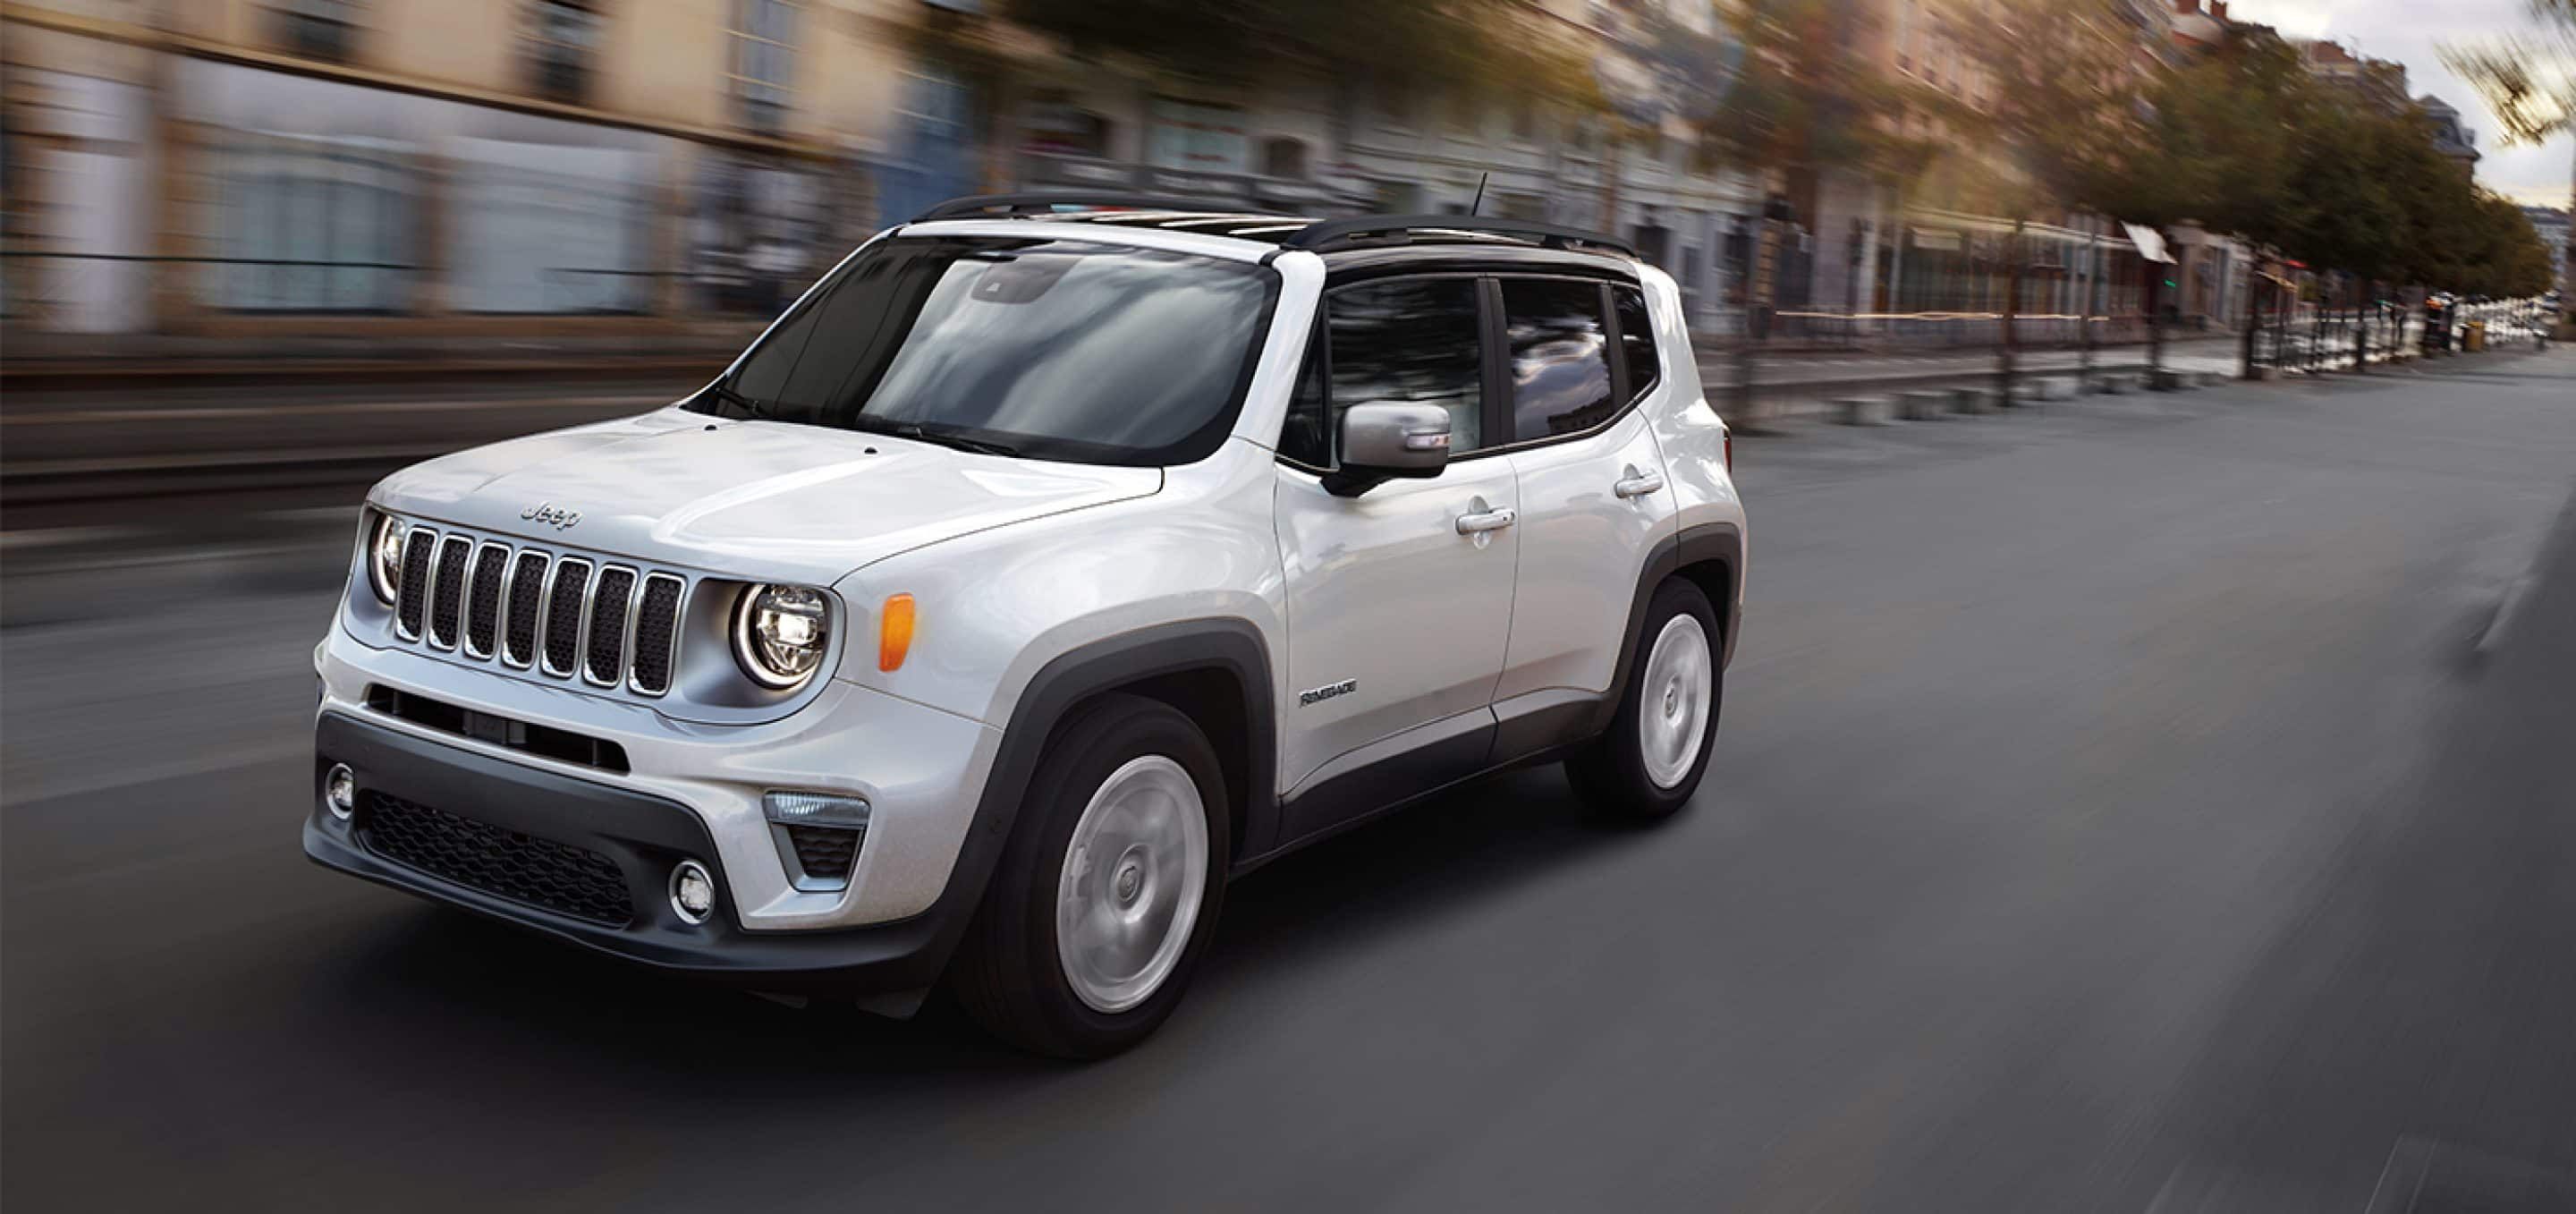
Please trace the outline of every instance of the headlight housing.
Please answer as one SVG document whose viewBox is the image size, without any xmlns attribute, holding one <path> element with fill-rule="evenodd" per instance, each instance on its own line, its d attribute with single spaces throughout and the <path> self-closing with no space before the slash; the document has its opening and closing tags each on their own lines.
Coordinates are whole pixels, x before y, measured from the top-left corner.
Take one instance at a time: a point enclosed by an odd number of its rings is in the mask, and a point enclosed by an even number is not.
<svg viewBox="0 0 2576 1214">
<path fill-rule="evenodd" d="M 803 686 L 821 665 L 830 641 L 828 600 L 820 590 L 790 585 L 760 584 L 746 588 L 736 606 L 732 631 L 737 659 L 747 674 L 764 688 L 783 691 Z"/>
<path fill-rule="evenodd" d="M 369 585 L 376 597 L 388 606 L 395 605 L 400 591 L 407 524 L 391 515 L 379 514 L 374 520 L 367 538 L 365 558 Z"/>
</svg>

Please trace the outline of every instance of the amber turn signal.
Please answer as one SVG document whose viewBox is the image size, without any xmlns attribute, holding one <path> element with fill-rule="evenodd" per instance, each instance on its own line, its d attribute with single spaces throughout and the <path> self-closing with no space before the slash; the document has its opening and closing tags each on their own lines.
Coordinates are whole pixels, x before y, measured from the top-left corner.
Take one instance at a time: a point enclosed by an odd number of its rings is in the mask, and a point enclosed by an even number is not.
<svg viewBox="0 0 2576 1214">
<path fill-rule="evenodd" d="M 879 669 L 890 673 L 900 668 L 905 661 L 913 635 L 915 619 L 915 599 L 907 593 L 890 596 L 884 602 L 880 616 Z"/>
</svg>

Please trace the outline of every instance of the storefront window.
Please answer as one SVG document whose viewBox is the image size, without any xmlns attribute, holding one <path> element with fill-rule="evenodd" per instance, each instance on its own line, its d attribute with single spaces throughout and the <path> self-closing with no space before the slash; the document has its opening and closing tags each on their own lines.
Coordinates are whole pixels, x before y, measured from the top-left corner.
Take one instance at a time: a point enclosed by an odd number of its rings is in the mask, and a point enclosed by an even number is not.
<svg viewBox="0 0 2576 1214">
<path fill-rule="evenodd" d="M 1261 174 L 1272 178 L 1304 180 L 1308 175 L 1306 145 L 1300 140 L 1284 137 L 1277 137 L 1263 141 Z"/>
<path fill-rule="evenodd" d="M 650 304 L 652 280 L 647 271 L 649 155 L 621 149 L 459 138 L 443 146 L 449 181 L 447 251 L 451 306 L 460 311 L 531 313 L 641 312 Z"/>
<path fill-rule="evenodd" d="M 1148 160 L 1154 167 L 1217 173 L 1244 173 L 1249 171 L 1249 147 L 1243 111 L 1234 107 L 1159 98 L 1152 100 L 1150 111 L 1152 126 L 1148 143 Z"/>
<path fill-rule="evenodd" d="M 237 132 L 217 148 L 215 244 L 223 259 L 200 278 L 207 302 L 219 308 L 254 311 L 398 311 L 407 304 L 421 179 L 405 146 L 381 137 L 300 135 L 270 132 Z"/>
</svg>

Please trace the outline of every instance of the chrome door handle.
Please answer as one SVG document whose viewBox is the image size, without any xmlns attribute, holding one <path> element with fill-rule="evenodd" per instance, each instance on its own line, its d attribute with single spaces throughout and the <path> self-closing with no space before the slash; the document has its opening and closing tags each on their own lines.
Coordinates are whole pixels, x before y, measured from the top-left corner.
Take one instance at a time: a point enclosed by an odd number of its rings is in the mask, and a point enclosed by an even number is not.
<svg viewBox="0 0 2576 1214">
<path fill-rule="evenodd" d="M 1666 482 L 1660 474 L 1651 472 L 1640 474 L 1631 466 L 1628 475 L 1614 484 L 1614 494 L 1623 499 L 1630 499 L 1655 493 L 1663 489 Z"/>
<path fill-rule="evenodd" d="M 1513 525 L 1516 520 L 1516 512 L 1508 507 L 1477 513 L 1470 513 L 1459 516 L 1456 521 L 1456 531 L 1462 535 L 1474 535 L 1502 530 Z"/>
</svg>

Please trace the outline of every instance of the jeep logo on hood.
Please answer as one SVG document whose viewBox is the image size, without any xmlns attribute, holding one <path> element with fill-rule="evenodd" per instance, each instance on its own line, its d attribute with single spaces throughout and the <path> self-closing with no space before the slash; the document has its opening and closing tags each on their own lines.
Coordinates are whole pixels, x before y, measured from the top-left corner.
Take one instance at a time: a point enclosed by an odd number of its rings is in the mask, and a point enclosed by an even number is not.
<svg viewBox="0 0 2576 1214">
<path fill-rule="evenodd" d="M 557 508 L 548 503 L 542 502 L 522 512 L 520 518 L 552 526 L 559 531 L 567 529 L 577 524 L 582 516 L 580 512 Z"/>
</svg>

